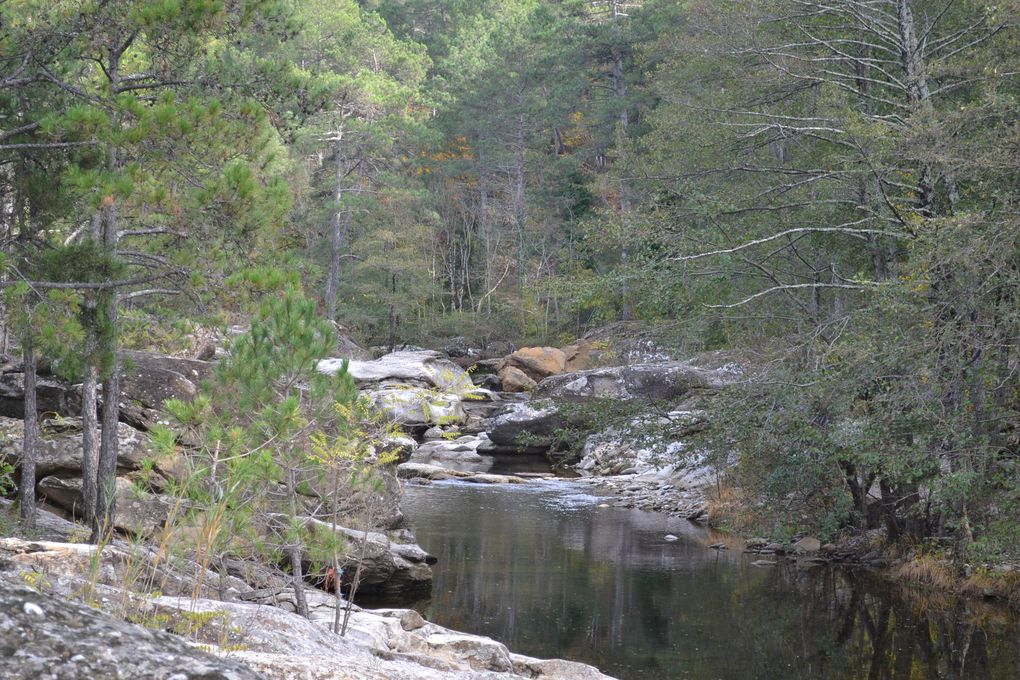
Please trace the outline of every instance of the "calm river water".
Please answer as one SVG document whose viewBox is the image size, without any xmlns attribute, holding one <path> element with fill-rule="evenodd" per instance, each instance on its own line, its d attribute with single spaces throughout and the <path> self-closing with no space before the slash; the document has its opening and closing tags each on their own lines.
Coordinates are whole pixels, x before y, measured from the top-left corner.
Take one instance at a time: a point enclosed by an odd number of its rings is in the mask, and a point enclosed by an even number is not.
<svg viewBox="0 0 1020 680">
<path fill-rule="evenodd" d="M 1020 678 L 1020 627 L 1001 609 L 934 598 L 898 597 L 867 573 L 789 566 L 752 566 L 753 557 L 706 547 L 726 538 L 688 522 L 639 511 L 597 507 L 603 501 L 577 482 L 555 480 L 515 486 L 491 486 L 449 482 L 405 489 L 403 508 L 422 547 L 438 556 L 432 600 L 420 606 L 431 621 L 456 629 L 491 636 L 523 654 L 584 661 L 622 679 L 726 679 L 945 678 L 949 679 Z M 680 538 L 675 542 L 663 540 L 668 533 Z"/>
</svg>

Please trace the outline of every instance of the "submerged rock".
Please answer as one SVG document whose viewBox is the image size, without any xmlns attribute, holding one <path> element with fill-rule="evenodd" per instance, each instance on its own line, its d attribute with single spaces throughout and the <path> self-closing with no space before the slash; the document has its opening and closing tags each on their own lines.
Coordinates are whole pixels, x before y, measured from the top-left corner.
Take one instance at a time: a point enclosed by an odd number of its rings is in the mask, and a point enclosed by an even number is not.
<svg viewBox="0 0 1020 680">
<path fill-rule="evenodd" d="M 527 482 L 522 476 L 487 474 L 457 470 L 424 463 L 409 462 L 399 465 L 397 471 L 398 477 L 407 480 L 457 480 L 465 482 L 492 484 L 517 484 Z"/>
<path fill-rule="evenodd" d="M 822 545 L 818 538 L 808 536 L 800 539 L 793 544 L 793 550 L 797 553 L 810 553 L 817 552 L 821 549 Z"/>
</svg>

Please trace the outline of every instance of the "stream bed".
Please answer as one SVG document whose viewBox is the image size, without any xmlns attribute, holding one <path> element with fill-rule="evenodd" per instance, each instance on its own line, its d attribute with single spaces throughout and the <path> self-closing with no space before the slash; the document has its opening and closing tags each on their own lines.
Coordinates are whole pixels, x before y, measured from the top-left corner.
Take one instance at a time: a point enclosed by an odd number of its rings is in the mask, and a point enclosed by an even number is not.
<svg viewBox="0 0 1020 680">
<path fill-rule="evenodd" d="M 777 565 L 754 566 L 762 557 L 741 554 L 738 541 L 695 524 L 657 514 L 610 507 L 586 485 L 568 480 L 546 480 L 522 485 L 487 485 L 447 482 L 405 487 L 402 508 L 422 548 L 439 557 L 431 600 L 417 605 L 427 618 L 443 626 L 496 638 L 517 652 L 540 657 L 558 657 L 589 663 L 622 680 L 790 678 L 818 679 L 869 678 L 945 678 L 949 679 L 1020 678 L 1020 627 L 1006 608 L 942 597 L 899 594 L 871 573 L 823 567 L 800 567 L 780 561 Z M 729 540 L 735 549 L 719 551 L 708 546 Z"/>
</svg>

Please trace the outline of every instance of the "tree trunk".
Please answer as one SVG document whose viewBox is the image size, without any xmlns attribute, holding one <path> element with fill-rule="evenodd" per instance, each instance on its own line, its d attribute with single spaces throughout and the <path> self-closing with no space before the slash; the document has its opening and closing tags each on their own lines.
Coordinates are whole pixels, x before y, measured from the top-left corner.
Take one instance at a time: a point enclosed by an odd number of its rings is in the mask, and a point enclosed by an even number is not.
<svg viewBox="0 0 1020 680">
<path fill-rule="evenodd" d="M 102 423 L 96 480 L 96 511 L 92 529 L 91 542 L 98 543 L 107 540 L 112 533 L 115 513 L 115 485 L 119 443 L 118 434 L 121 360 L 119 356 L 119 298 L 114 290 L 103 290 L 98 297 L 98 307 L 106 314 L 102 324 L 100 344 L 101 354 L 109 360 L 109 375 L 103 380 L 103 402 Z M 103 203 L 101 220 L 92 226 L 95 231 L 101 224 L 103 248 L 110 254 L 115 254 L 119 240 L 119 217 L 116 197 L 106 196 Z M 120 61 L 127 44 L 110 51 L 107 71 L 111 98 L 120 95 Z M 118 149 L 112 148 L 107 159 L 107 167 L 113 173 L 122 170 Z"/>
<path fill-rule="evenodd" d="M 96 516 L 98 468 L 99 432 L 97 406 L 98 381 L 97 368 L 93 365 L 87 365 L 82 387 L 82 407 L 81 411 L 83 432 L 82 452 L 83 500 L 83 521 L 90 526 L 94 526 Z"/>
<path fill-rule="evenodd" d="M 326 283 L 325 300 L 327 318 L 332 321 L 336 321 L 336 311 L 341 275 L 341 263 L 342 249 L 351 218 L 350 210 L 345 210 L 341 203 L 343 199 L 347 172 L 344 161 L 343 150 L 343 124 L 336 131 L 334 155 L 335 171 L 335 183 L 333 195 L 333 200 L 336 206 L 330 222 L 330 265 Z"/>
<path fill-rule="evenodd" d="M 513 177 L 513 217 L 517 238 L 516 290 L 519 297 L 523 297 L 524 277 L 526 207 L 525 198 L 525 146 L 526 142 L 525 115 L 523 111 L 518 114 L 516 132 Z M 518 106 L 523 107 L 523 94 L 518 94 Z M 521 300 L 521 310 L 523 315 L 524 306 Z"/>
<path fill-rule="evenodd" d="M 95 519 L 92 525 L 92 542 L 106 541 L 113 529 L 115 510 L 115 497 L 116 469 L 119 450 L 118 430 L 121 362 L 118 339 L 119 320 L 118 297 L 114 291 L 104 291 L 100 293 L 99 307 L 105 314 L 100 342 L 103 356 L 108 357 L 110 362 L 109 373 L 103 381 L 103 404 L 100 446 L 96 471 L 96 504 Z M 111 252 L 116 249 L 118 234 L 117 210 L 114 203 L 104 209 L 104 228 L 103 233 L 104 247 Z M 114 152 L 112 162 L 116 167 L 116 156 Z"/>
<path fill-rule="evenodd" d="M 34 526 L 36 513 L 35 493 L 37 449 L 39 434 L 37 403 L 36 356 L 34 345 L 29 331 L 23 342 L 24 384 L 24 427 L 19 494 L 20 514 L 27 528 Z"/>
<path fill-rule="evenodd" d="M 121 361 L 116 348 L 116 342 L 112 341 L 113 359 L 110 374 L 103 382 L 103 401 L 102 422 L 96 480 L 96 505 L 95 520 L 92 525 L 92 542 L 97 543 L 106 540 L 113 531 L 115 512 L 115 497 L 116 469 L 119 450 L 119 442 L 118 433 Z M 111 327 L 116 328 L 116 307 L 111 304 L 109 319 Z"/>
<path fill-rule="evenodd" d="M 478 231 L 484 253 L 483 258 L 483 291 L 489 291 L 492 286 L 492 267 L 493 251 L 489 220 L 489 200 L 486 160 L 483 140 L 479 136 L 477 157 L 479 201 L 478 206 Z M 483 302 L 487 302 L 487 312 L 491 315 L 491 296 L 486 295 L 479 299 L 475 309 L 476 313 L 482 313 Z"/>
<path fill-rule="evenodd" d="M 297 609 L 297 613 L 306 618 L 310 616 L 304 590 L 303 571 L 300 540 L 288 541 L 287 551 L 292 572 L 292 583 L 295 593 L 295 601 Z M 287 470 L 287 492 L 291 519 L 296 518 L 298 508 L 295 472 L 293 466 Z"/>
<path fill-rule="evenodd" d="M 289 556 L 292 572 L 292 578 L 295 595 L 295 601 L 297 609 L 297 613 L 307 619 L 310 615 L 307 602 L 305 596 L 303 578 L 303 569 L 301 559 L 301 548 L 300 544 L 291 544 L 288 549 Z"/>
<path fill-rule="evenodd" d="M 83 433 L 83 457 L 82 468 L 83 490 L 83 521 L 90 527 L 94 525 L 96 515 L 99 445 L 100 441 L 97 408 L 98 386 L 98 362 L 99 334 L 96 303 L 94 296 L 87 296 L 83 304 L 82 323 L 86 333 L 85 348 L 86 365 L 82 385 L 82 401 L 81 410 Z"/>
</svg>

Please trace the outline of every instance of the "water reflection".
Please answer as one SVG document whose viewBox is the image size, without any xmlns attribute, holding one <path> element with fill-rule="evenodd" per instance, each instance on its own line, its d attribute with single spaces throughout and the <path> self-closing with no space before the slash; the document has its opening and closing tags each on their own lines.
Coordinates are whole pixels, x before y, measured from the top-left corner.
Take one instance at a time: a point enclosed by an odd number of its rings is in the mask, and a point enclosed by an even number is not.
<svg viewBox="0 0 1020 680">
<path fill-rule="evenodd" d="M 643 512 L 597 507 L 601 500 L 573 482 L 551 481 L 512 487 L 488 487 L 452 482 L 405 490 L 404 509 L 422 546 L 440 557 L 431 601 L 422 605 L 430 619 L 445 626 L 499 638 L 517 651 L 536 656 L 569 658 L 589 662 L 620 678 L 903 678 L 1020 678 L 1020 645 L 1015 624 L 1003 612 L 955 603 L 898 598 L 867 574 L 787 565 L 759 568 L 737 551 L 718 551 L 706 547 L 726 538 L 693 524 Z M 663 539 L 667 533 L 679 537 L 672 542 Z"/>
</svg>

